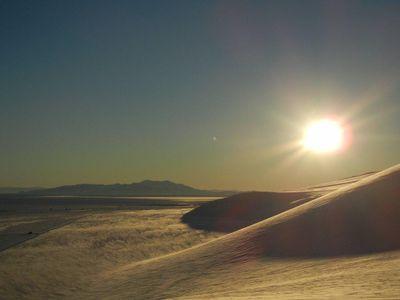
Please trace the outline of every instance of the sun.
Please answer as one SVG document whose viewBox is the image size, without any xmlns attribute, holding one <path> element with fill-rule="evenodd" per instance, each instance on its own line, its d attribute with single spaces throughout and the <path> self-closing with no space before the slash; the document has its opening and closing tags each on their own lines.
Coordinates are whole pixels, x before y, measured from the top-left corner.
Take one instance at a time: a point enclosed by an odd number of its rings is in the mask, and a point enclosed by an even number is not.
<svg viewBox="0 0 400 300">
<path fill-rule="evenodd" d="M 306 128 L 302 142 L 303 147 L 307 150 L 314 152 L 319 153 L 335 152 L 341 149 L 343 145 L 343 129 L 339 122 L 329 119 L 322 119 L 312 123 Z"/>
</svg>

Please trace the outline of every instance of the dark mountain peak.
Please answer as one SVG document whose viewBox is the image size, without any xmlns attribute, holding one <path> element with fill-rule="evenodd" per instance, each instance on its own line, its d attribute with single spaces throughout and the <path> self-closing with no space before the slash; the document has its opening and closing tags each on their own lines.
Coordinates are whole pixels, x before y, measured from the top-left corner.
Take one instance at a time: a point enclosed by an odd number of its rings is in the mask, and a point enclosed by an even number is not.
<svg viewBox="0 0 400 300">
<path fill-rule="evenodd" d="M 126 184 L 120 184 L 120 183 L 105 185 L 107 184 L 84 184 L 68 185 L 47 189 L 42 189 L 28 192 L 29 194 L 42 195 L 57 195 L 68 196 L 72 195 L 77 196 L 223 196 L 231 194 L 233 192 L 211 191 L 198 189 L 182 184 L 175 183 L 171 181 L 167 180 L 158 181 L 154 180 L 144 180 L 138 183 Z"/>
<path fill-rule="evenodd" d="M 181 184 L 177 183 L 167 180 L 155 180 L 147 179 L 140 182 L 135 184 L 162 184 L 160 183 L 164 184 L 168 184 L 179 185 Z"/>
</svg>

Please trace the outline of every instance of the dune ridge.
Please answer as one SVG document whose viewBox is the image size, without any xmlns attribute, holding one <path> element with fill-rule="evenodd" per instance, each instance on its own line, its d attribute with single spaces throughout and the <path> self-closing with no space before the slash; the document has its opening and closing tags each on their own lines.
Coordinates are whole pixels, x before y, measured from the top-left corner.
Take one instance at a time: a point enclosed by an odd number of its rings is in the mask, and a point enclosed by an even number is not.
<svg viewBox="0 0 400 300">
<path fill-rule="evenodd" d="M 247 192 L 208 202 L 190 211 L 182 216 L 181 220 L 193 228 L 206 230 L 226 232 L 231 232 L 258 222 L 263 220 L 315 198 L 317 195 L 311 192 Z"/>
<path fill-rule="evenodd" d="M 366 177 L 370 176 L 377 172 L 368 172 L 366 173 L 309 187 L 295 191 L 287 191 L 273 192 L 269 191 L 263 192 L 254 191 L 241 193 L 230 196 L 205 203 L 183 215 L 181 220 L 192 228 L 212 231 L 227 232 L 232 232 L 263 220 L 300 205 L 345 186 L 357 182 Z"/>
</svg>

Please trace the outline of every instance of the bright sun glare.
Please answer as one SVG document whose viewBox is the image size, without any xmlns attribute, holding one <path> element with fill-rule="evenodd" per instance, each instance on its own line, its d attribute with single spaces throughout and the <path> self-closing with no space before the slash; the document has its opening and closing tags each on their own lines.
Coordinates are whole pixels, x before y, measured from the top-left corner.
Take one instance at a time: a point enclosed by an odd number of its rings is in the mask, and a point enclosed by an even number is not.
<svg viewBox="0 0 400 300">
<path fill-rule="evenodd" d="M 311 151 L 318 153 L 334 152 L 338 150 L 342 147 L 343 143 L 343 130 L 340 124 L 333 120 L 328 119 L 324 119 L 315 122 L 309 125 L 306 129 L 302 143 L 305 149 Z"/>
</svg>

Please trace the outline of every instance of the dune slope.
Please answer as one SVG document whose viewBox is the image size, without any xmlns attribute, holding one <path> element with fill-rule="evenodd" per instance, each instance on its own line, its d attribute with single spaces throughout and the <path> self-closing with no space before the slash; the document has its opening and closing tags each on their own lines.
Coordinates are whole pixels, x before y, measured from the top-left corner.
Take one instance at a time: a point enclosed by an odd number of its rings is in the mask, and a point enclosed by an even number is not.
<svg viewBox="0 0 400 300">
<path fill-rule="evenodd" d="M 334 277 L 327 287 L 337 287 L 337 291 L 347 282 L 365 280 L 371 276 L 371 283 L 386 282 L 392 287 L 379 292 L 387 292 L 392 296 L 400 291 L 398 283 L 400 279 L 399 267 L 400 263 L 399 251 L 395 251 L 393 255 L 373 254 L 381 251 L 398 250 L 400 246 L 398 235 L 400 231 L 400 164 L 384 171 L 380 172 L 260 222 L 204 244 L 170 255 L 126 266 L 104 275 L 101 286 L 95 286 L 91 295 L 112 298 L 160 298 L 207 294 L 229 284 L 233 290 L 238 289 L 236 285 L 251 284 L 252 288 L 251 294 L 244 295 L 260 295 L 265 298 L 272 291 L 264 288 L 267 284 L 265 276 L 275 272 L 278 277 L 292 267 L 298 276 L 291 275 L 292 280 L 308 281 L 303 275 L 310 271 L 308 279 L 316 274 L 320 276 L 340 275 L 340 279 Z M 364 259 L 385 267 L 370 269 Z M 346 276 L 342 277 L 344 271 L 339 274 L 337 269 L 342 267 L 347 270 Z M 380 288 L 376 286 L 371 295 L 377 292 Z M 258 291 L 254 281 L 260 284 Z M 351 289 L 339 295 L 351 293 Z M 334 255 L 342 258 L 333 259 Z M 355 282 L 352 289 L 357 287 Z"/>
<path fill-rule="evenodd" d="M 181 220 L 193 228 L 213 231 L 228 232 L 232 232 L 268 218 L 307 202 L 335 190 L 356 182 L 377 172 L 369 172 L 363 174 L 317 185 L 298 191 L 270 192 L 248 192 L 236 194 L 228 197 L 207 202 L 192 210 L 185 214 Z"/>
</svg>

